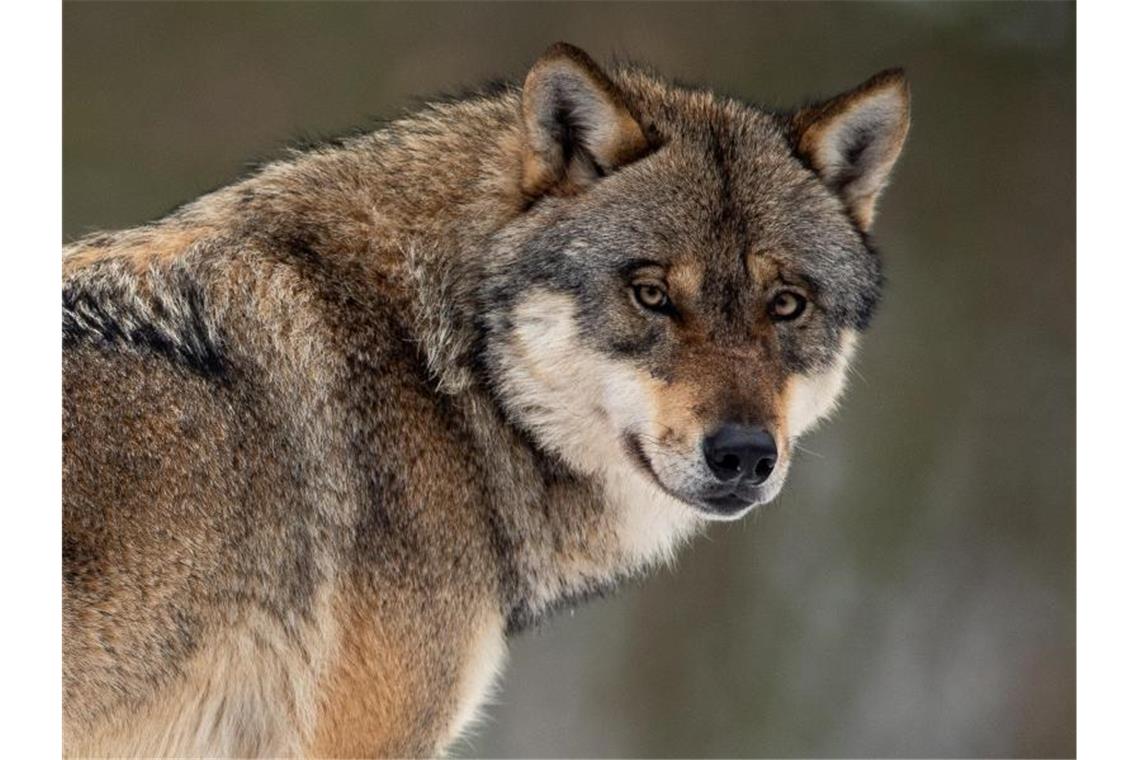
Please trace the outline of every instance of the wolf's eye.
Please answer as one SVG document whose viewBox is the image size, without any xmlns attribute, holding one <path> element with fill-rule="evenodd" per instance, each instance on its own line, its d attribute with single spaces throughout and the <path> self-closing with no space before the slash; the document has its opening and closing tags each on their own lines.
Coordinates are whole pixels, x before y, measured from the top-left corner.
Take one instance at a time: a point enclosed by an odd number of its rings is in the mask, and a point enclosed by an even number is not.
<svg viewBox="0 0 1140 760">
<path fill-rule="evenodd" d="M 784 290 L 777 293 L 769 302 L 768 313 L 773 320 L 780 321 L 789 321 L 798 318 L 805 310 L 807 303 L 806 299 L 798 293 L 788 290 Z"/>
<path fill-rule="evenodd" d="M 670 306 L 670 301 L 667 293 L 661 286 L 651 283 L 642 283 L 633 285 L 633 293 L 636 300 L 639 304 L 648 309 L 654 311 L 667 311 Z"/>
</svg>

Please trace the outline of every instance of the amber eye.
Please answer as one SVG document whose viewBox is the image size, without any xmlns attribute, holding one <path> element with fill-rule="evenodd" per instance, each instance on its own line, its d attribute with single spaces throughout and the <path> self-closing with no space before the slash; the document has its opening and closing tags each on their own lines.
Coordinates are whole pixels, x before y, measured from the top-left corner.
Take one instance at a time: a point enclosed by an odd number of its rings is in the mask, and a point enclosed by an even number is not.
<svg viewBox="0 0 1140 760">
<path fill-rule="evenodd" d="M 641 283 L 633 285 L 633 289 L 634 297 L 641 306 L 653 311 L 666 311 L 670 306 L 670 300 L 664 288 L 659 285 L 651 283 Z"/>
<path fill-rule="evenodd" d="M 769 302 L 768 311 L 771 318 L 778 321 L 789 321 L 798 318 L 805 310 L 807 303 L 806 299 L 798 293 L 788 290 L 784 290 L 777 293 Z"/>
</svg>

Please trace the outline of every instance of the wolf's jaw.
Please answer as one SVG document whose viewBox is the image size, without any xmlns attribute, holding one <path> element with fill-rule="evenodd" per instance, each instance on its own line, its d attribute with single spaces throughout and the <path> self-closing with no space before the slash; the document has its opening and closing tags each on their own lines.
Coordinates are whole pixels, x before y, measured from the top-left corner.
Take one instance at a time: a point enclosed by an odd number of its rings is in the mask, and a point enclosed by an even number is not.
<svg viewBox="0 0 1140 760">
<path fill-rule="evenodd" d="M 604 474 L 604 480 L 607 506 L 614 518 L 614 533 L 621 562 L 634 570 L 653 564 L 670 562 L 678 546 L 696 531 L 701 521 L 695 508 L 669 494 L 644 474 L 617 465 Z"/>
</svg>

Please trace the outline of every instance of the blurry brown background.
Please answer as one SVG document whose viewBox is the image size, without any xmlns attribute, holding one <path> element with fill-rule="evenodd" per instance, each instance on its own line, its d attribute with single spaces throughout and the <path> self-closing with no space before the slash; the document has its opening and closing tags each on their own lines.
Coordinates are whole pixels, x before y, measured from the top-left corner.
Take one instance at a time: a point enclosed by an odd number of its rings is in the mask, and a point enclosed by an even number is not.
<svg viewBox="0 0 1140 760">
<path fill-rule="evenodd" d="M 914 100 L 911 139 L 882 207 L 876 232 L 890 277 L 884 306 L 867 339 L 844 407 L 836 419 L 808 438 L 780 502 L 736 524 L 717 526 L 683 552 L 675 567 L 516 640 L 499 696 L 460 754 L 512 756 L 1073 755 L 1075 751 L 1075 329 L 1075 8 L 1068 3 L 842 4 L 584 4 L 66 3 L 64 10 L 64 237 L 144 222 L 274 156 L 291 140 L 338 132 L 413 108 L 418 98 L 504 76 L 518 78 L 549 43 L 564 38 L 596 55 L 640 59 L 672 77 L 778 107 L 842 90 L 884 66 L 904 65 L 911 76 Z"/>
</svg>

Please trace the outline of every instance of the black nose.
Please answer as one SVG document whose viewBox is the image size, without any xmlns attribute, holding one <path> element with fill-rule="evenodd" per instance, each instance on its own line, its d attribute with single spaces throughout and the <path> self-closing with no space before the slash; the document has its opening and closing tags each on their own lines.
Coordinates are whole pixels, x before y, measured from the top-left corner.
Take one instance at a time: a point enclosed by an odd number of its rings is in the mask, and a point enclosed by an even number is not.
<svg viewBox="0 0 1140 760">
<path fill-rule="evenodd" d="M 778 456 L 777 446 L 771 435 L 762 428 L 730 424 L 724 426 L 705 439 L 703 447 L 706 460 L 711 470 L 718 479 L 725 482 L 736 481 L 743 485 L 758 485 L 766 480 L 775 468 Z"/>
</svg>

